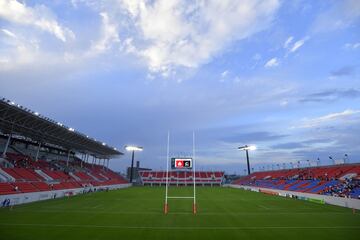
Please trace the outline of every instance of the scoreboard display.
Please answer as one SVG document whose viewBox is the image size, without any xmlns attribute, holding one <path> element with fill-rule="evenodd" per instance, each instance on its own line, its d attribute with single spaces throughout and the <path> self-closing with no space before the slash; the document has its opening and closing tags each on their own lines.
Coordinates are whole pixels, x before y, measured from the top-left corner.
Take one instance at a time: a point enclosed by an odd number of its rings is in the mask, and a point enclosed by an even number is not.
<svg viewBox="0 0 360 240">
<path fill-rule="evenodd" d="M 172 158 L 171 161 L 171 165 L 172 169 L 192 169 L 192 158 Z"/>
</svg>

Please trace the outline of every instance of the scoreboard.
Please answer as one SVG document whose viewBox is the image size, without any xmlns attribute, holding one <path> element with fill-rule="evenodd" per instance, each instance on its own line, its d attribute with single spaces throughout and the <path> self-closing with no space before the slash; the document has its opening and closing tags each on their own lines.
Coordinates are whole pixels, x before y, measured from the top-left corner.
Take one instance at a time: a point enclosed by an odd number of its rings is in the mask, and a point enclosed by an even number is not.
<svg viewBox="0 0 360 240">
<path fill-rule="evenodd" d="M 172 169 L 192 169 L 192 158 L 171 158 L 171 165 Z"/>
</svg>

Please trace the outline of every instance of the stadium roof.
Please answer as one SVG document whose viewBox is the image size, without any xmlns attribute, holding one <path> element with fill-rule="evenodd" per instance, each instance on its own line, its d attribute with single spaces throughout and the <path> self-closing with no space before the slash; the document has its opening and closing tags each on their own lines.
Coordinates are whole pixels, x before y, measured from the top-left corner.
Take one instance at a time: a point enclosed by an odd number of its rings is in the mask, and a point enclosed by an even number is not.
<svg viewBox="0 0 360 240">
<path fill-rule="evenodd" d="M 19 105 L 7 99 L 3 98 L 0 101 L 0 130 L 4 133 L 13 133 L 28 137 L 38 142 L 49 143 L 62 147 L 68 150 L 86 153 L 93 155 L 99 158 L 110 158 L 123 154 L 115 148 L 81 133 L 72 128 L 66 126 L 59 122 L 55 121 L 29 109 Z"/>
</svg>

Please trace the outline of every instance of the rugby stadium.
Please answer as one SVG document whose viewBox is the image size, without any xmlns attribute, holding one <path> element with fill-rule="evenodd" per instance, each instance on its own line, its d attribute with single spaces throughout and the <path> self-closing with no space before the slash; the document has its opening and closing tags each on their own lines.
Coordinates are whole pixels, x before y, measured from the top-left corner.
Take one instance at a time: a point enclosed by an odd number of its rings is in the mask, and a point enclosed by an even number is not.
<svg viewBox="0 0 360 240">
<path fill-rule="evenodd" d="M 269 240 L 347 240 L 360 240 L 360 0 L 295 0 L 56 0 L 0 0 L 0 240 L 145 240 L 149 239 L 164 240 Z"/>
</svg>

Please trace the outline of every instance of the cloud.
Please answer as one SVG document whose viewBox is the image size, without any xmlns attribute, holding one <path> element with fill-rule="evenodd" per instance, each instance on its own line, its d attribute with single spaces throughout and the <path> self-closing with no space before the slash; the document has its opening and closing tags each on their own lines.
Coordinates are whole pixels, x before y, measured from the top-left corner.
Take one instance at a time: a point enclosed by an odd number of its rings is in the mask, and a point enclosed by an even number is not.
<svg viewBox="0 0 360 240">
<path fill-rule="evenodd" d="M 282 143 L 274 144 L 276 145 L 271 146 L 271 149 L 287 150 L 296 149 L 300 149 L 300 148 L 304 149 L 308 149 L 318 147 L 320 147 L 333 144 L 334 142 L 333 140 L 329 139 L 314 138 L 308 140 L 297 142 L 299 141 L 294 141 Z"/>
<path fill-rule="evenodd" d="M 272 149 L 295 149 L 302 148 L 306 147 L 306 145 L 300 142 L 289 142 L 287 143 L 282 143 L 271 146 Z"/>
<path fill-rule="evenodd" d="M 346 0 L 342 1 L 336 1 L 334 5 L 322 13 L 318 15 L 313 24 L 312 29 L 313 32 L 323 32 L 334 31 L 347 28 L 349 27 L 359 19 L 360 15 L 360 1 L 356 0 Z"/>
<path fill-rule="evenodd" d="M 1 29 L 2 32 L 9 37 L 16 39 L 17 37 L 14 33 L 9 30 L 5 29 Z"/>
<path fill-rule="evenodd" d="M 278 59 L 277 58 L 273 58 L 266 62 L 267 63 L 263 66 L 267 68 L 275 67 L 279 65 Z"/>
<path fill-rule="evenodd" d="M 323 91 L 318 92 L 310 94 L 305 97 L 300 99 L 299 102 L 326 102 L 338 100 L 344 98 L 352 99 L 356 98 L 360 98 L 360 90 L 354 88 L 351 88 L 347 89 L 334 89 Z"/>
<path fill-rule="evenodd" d="M 0 3 L 0 17 L 12 23 L 23 25 L 27 26 L 27 25 L 36 27 L 44 31 L 46 31 L 52 34 L 57 38 L 64 42 L 75 37 L 73 33 L 70 29 L 63 27 L 57 22 L 52 12 L 48 8 L 43 5 L 37 5 L 34 7 L 27 7 L 26 5 L 15 0 L 2 0 Z"/>
<path fill-rule="evenodd" d="M 90 55 L 95 54 L 101 53 L 109 49 L 113 44 L 113 43 L 117 43 L 120 42 L 119 36 L 118 33 L 118 27 L 116 23 L 111 22 L 107 13 L 105 12 L 101 12 L 100 15 L 102 19 L 101 35 L 100 39 L 99 39 L 92 44 L 90 51 Z"/>
<path fill-rule="evenodd" d="M 7 29 L 1 29 L 0 36 L 4 34 L 4 38 L 0 38 L 1 50 L 2 53 L 0 59 L 1 64 L 0 67 L 0 71 L 12 69 L 16 66 L 24 64 L 32 63 L 38 56 L 39 42 L 34 39 L 30 38 L 26 38 Z"/>
<path fill-rule="evenodd" d="M 227 137 L 222 138 L 223 141 L 233 143 L 246 143 L 257 142 L 272 141 L 286 137 L 287 135 L 274 134 L 269 132 L 263 131 L 260 131 L 256 132 L 252 132 L 236 134 L 231 135 Z"/>
<path fill-rule="evenodd" d="M 299 40 L 294 43 L 290 50 L 291 53 L 292 51 L 292 53 L 296 51 L 303 46 L 305 42 L 310 38 L 306 37 L 304 38 Z"/>
<path fill-rule="evenodd" d="M 230 71 L 226 70 L 221 73 L 221 77 L 219 81 L 221 82 L 225 82 L 226 79 L 229 73 L 229 72 Z"/>
<path fill-rule="evenodd" d="M 338 77 L 347 76 L 351 75 L 355 73 L 356 67 L 354 66 L 345 66 L 343 67 L 342 67 L 332 72 L 331 73 L 331 77 Z"/>
<path fill-rule="evenodd" d="M 229 71 L 227 70 L 225 70 L 225 71 L 221 73 L 221 77 L 224 78 L 228 75 Z"/>
<path fill-rule="evenodd" d="M 333 113 L 325 115 L 320 117 L 308 119 L 304 119 L 300 125 L 299 124 L 298 128 L 312 128 L 322 126 L 322 125 L 327 123 L 332 122 L 332 123 L 338 121 L 345 120 L 350 117 L 359 113 L 360 113 L 360 110 L 356 110 L 348 109 L 341 112 Z"/>
<path fill-rule="evenodd" d="M 208 62 L 222 51 L 233 42 L 247 38 L 258 32 L 267 28 L 270 24 L 280 4 L 278 0 L 263 1 L 259 0 L 242 0 L 234 1 L 230 0 L 218 1 L 159 1 L 125 0 L 120 3 L 122 11 L 113 17 L 121 18 L 121 14 L 125 12 L 127 21 L 124 27 L 127 27 L 131 38 L 133 39 L 133 46 L 136 50 L 137 55 L 145 59 L 150 70 L 154 72 L 166 72 L 177 67 L 196 68 L 203 64 Z"/>
<path fill-rule="evenodd" d="M 288 38 L 285 42 L 283 46 L 286 50 L 287 49 L 292 41 L 293 41 L 294 37 L 292 36 L 288 37 Z"/>
<path fill-rule="evenodd" d="M 347 49 L 354 50 L 360 48 L 360 42 L 355 42 L 357 43 L 347 43 L 343 46 Z"/>
</svg>

